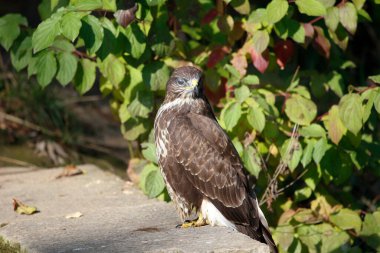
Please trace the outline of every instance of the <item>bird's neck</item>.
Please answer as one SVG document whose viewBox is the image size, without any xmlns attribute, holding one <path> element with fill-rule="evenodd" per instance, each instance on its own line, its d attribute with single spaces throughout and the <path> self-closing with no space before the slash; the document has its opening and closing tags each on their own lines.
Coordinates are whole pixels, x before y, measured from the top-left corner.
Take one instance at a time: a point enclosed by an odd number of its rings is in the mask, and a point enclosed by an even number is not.
<svg viewBox="0 0 380 253">
<path fill-rule="evenodd" d="M 157 114 L 157 117 L 164 113 L 169 113 L 174 117 L 182 114 L 193 113 L 209 116 L 213 115 L 212 111 L 210 106 L 205 98 L 177 98 L 172 100 L 168 101 L 165 100 L 163 104 L 161 106 Z"/>
</svg>

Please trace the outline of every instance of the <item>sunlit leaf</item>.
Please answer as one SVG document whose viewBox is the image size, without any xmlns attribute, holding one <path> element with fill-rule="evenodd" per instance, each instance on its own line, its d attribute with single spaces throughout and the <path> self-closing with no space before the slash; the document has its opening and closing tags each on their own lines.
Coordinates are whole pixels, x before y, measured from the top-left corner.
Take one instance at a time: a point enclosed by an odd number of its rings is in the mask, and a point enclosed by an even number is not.
<svg viewBox="0 0 380 253">
<path fill-rule="evenodd" d="M 326 9 L 323 5 L 322 3 L 321 3 L 317 0 L 296 0 L 295 2 L 298 7 L 299 11 L 304 14 L 311 16 L 322 16 L 326 14 Z"/>
<path fill-rule="evenodd" d="M 262 168 L 261 161 L 258 153 L 252 146 L 248 146 L 248 147 L 244 149 L 243 154 L 243 160 L 245 168 L 253 175 L 257 178 Z"/>
<path fill-rule="evenodd" d="M 71 41 L 74 41 L 78 36 L 82 25 L 81 21 L 82 15 L 79 14 L 81 13 L 73 12 L 69 12 L 62 17 L 61 24 L 61 30 L 63 35 Z"/>
<path fill-rule="evenodd" d="M 275 23 L 281 20 L 286 14 L 288 10 L 289 5 L 287 1 L 285 0 L 272 0 L 268 5 L 266 9 L 267 9 L 267 13 L 268 21 L 274 24 Z"/>
<path fill-rule="evenodd" d="M 86 47 L 90 54 L 97 52 L 101 45 L 103 40 L 104 35 L 104 31 L 99 19 L 92 15 L 87 15 L 89 16 L 85 16 L 82 20 L 82 26 L 80 30 L 80 35 L 83 39 L 85 43 Z"/>
<path fill-rule="evenodd" d="M 313 101 L 310 100 L 305 98 L 298 95 L 293 95 L 292 97 L 286 100 L 285 107 L 285 112 L 286 114 L 292 122 L 297 123 L 301 125 L 309 125 L 312 120 L 316 117 L 317 112 L 317 108 Z"/>
<path fill-rule="evenodd" d="M 53 41 L 54 42 L 55 37 L 61 34 L 60 17 L 61 16 L 54 16 L 53 14 L 53 16 L 39 24 L 36 30 L 33 34 L 32 39 L 32 44 L 34 52 L 35 53 L 36 53 L 52 45 Z"/>
<path fill-rule="evenodd" d="M 36 65 L 37 80 L 41 87 L 46 87 L 53 79 L 57 71 L 57 62 L 54 53 L 51 51 L 44 51 L 39 54 L 37 58 Z"/>
<path fill-rule="evenodd" d="M 334 223 L 334 224 L 342 229 L 346 230 L 350 229 L 354 229 L 356 233 L 359 233 L 361 229 L 362 222 L 360 217 L 358 213 L 352 210 L 345 208 L 340 210 L 337 214 L 334 214 L 330 216 L 330 221 Z"/>
<path fill-rule="evenodd" d="M 326 125 L 328 132 L 329 137 L 333 143 L 338 144 L 343 136 L 346 132 L 347 130 L 340 118 L 339 115 L 339 110 L 338 106 L 335 105 L 330 108 L 328 115 L 328 119 L 326 123 Z"/>
<path fill-rule="evenodd" d="M 221 118 L 225 124 L 226 130 L 231 131 L 237 124 L 239 119 L 240 119 L 242 112 L 241 108 L 241 104 L 237 102 L 233 102 L 231 103 L 223 109 L 222 113 Z"/>
<path fill-rule="evenodd" d="M 72 81 L 75 75 L 77 69 L 78 61 L 78 60 L 72 53 L 68 52 L 59 52 L 57 55 L 59 69 L 56 77 L 59 82 L 63 85 L 65 85 Z"/>
<path fill-rule="evenodd" d="M 345 2 L 343 5 L 339 6 L 339 18 L 342 25 L 352 34 L 354 34 L 356 31 L 357 25 L 357 21 L 358 17 L 357 16 L 357 12 L 355 7 L 352 3 L 348 2 Z"/>
<path fill-rule="evenodd" d="M 76 74 L 74 78 L 74 83 L 76 88 L 80 94 L 84 94 L 85 93 L 91 89 L 95 81 L 96 75 L 96 63 L 88 59 L 81 59 Z"/>
<path fill-rule="evenodd" d="M 344 96 L 342 98 L 339 103 L 339 115 L 345 127 L 353 133 L 356 134 L 359 132 L 362 127 L 363 123 L 363 110 L 362 103 L 360 95 L 351 93 Z"/>
<path fill-rule="evenodd" d="M 248 122 L 253 128 L 259 132 L 262 132 L 265 126 L 266 120 L 265 121 L 265 116 L 263 111 L 260 107 L 256 106 L 252 107 L 250 107 L 247 114 L 247 118 Z"/>
</svg>

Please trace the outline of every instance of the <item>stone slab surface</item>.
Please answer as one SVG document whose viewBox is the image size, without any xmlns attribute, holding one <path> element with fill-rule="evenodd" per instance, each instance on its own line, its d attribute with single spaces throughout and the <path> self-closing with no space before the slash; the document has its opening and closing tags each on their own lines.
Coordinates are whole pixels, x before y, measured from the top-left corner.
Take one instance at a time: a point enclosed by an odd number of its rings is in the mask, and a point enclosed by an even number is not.
<svg viewBox="0 0 380 253">
<path fill-rule="evenodd" d="M 18 243 L 29 252 L 52 253 L 75 252 L 211 252 L 255 252 L 269 253 L 269 248 L 265 245 L 228 228 L 207 226 L 199 228 L 179 229 L 174 227 L 180 222 L 172 204 L 148 198 L 132 185 L 126 183 L 119 178 L 92 165 L 83 165 L 79 167 L 86 172 L 82 175 L 58 179 L 54 178 L 62 172 L 62 168 L 50 169 L 41 169 L 19 168 L 14 167 L 0 168 L 0 225 L 0 236 L 9 241 Z M 33 215 L 21 215 L 13 211 L 12 198 L 16 198 L 25 203 L 36 207 L 41 211 Z M 84 216 L 77 218 L 68 219 L 64 216 L 80 211 Z"/>
</svg>

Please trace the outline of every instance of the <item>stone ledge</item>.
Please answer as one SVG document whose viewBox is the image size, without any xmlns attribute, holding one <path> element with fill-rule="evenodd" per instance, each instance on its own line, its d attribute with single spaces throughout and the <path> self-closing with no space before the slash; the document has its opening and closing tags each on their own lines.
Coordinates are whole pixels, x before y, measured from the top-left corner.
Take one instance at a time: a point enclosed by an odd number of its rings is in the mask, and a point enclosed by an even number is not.
<svg viewBox="0 0 380 253">
<path fill-rule="evenodd" d="M 83 165 L 79 167 L 86 172 L 84 175 L 55 179 L 61 172 L 62 168 L 37 170 L 28 168 L 18 168 L 14 167 L 0 168 L 0 225 L 0 237 L 13 243 L 18 243 L 28 252 L 38 252 L 42 253 L 55 252 L 59 253 L 68 252 L 236 252 L 269 253 L 269 248 L 265 245 L 228 228 L 207 226 L 199 228 L 180 229 L 174 228 L 180 222 L 173 206 L 157 200 L 149 199 L 133 186 L 127 185 L 119 178 L 92 165 Z M 12 198 L 16 198 L 27 204 L 37 206 L 40 212 L 31 216 L 17 214 L 12 208 Z M 79 218 L 68 219 L 64 216 L 75 212 L 80 212 L 84 215 Z"/>
</svg>

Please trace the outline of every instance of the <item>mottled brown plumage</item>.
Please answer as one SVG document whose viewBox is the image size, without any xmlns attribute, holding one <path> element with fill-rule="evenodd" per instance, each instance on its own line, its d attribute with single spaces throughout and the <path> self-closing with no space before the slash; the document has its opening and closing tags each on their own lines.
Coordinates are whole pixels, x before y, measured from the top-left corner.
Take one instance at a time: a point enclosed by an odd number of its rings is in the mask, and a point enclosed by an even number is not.
<svg viewBox="0 0 380 253">
<path fill-rule="evenodd" d="M 265 219 L 257 203 L 255 194 L 251 191 L 246 174 L 239 156 L 236 150 L 227 135 L 219 125 L 207 100 L 202 91 L 202 72 L 194 67 L 182 67 L 175 70 L 167 84 L 167 90 L 165 99 L 157 114 L 155 121 L 155 140 L 159 165 L 170 195 L 175 204 L 183 220 L 189 217 L 192 213 L 203 214 L 206 223 L 231 227 L 257 240 L 267 243 L 271 248 L 273 252 L 277 251 L 271 236 Z"/>
</svg>

